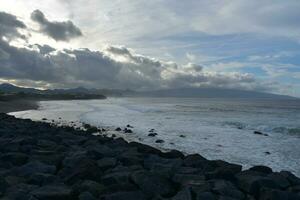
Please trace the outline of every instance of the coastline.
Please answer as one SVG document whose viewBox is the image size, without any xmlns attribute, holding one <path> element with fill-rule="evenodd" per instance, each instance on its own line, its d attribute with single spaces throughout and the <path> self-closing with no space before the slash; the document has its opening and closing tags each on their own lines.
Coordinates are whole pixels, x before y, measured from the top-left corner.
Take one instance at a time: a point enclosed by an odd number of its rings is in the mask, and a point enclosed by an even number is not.
<svg viewBox="0 0 300 200">
<path fill-rule="evenodd" d="M 39 106 L 37 101 L 31 100 L 25 100 L 17 99 L 19 100 L 5 101 L 0 101 L 0 113 L 18 112 L 19 111 L 31 110 L 38 109 Z"/>
<path fill-rule="evenodd" d="M 69 126 L 57 127 L 48 123 L 36 122 L 26 119 L 20 119 L 4 114 L 0 114 L 0 129 L 1 134 L 0 143 L 1 161 L 0 195 L 12 199 L 20 198 L 55 199 L 172 199 L 257 199 L 300 199 L 300 179 L 288 171 L 274 172 L 268 167 L 258 165 L 242 172 L 242 166 L 219 160 L 208 160 L 198 154 L 186 155 L 174 149 L 169 152 L 163 152 L 153 147 L 135 142 L 127 142 L 121 138 L 113 138 L 101 135 L 97 136 L 91 135 L 93 127 L 86 126 L 86 131 L 75 129 Z"/>
</svg>

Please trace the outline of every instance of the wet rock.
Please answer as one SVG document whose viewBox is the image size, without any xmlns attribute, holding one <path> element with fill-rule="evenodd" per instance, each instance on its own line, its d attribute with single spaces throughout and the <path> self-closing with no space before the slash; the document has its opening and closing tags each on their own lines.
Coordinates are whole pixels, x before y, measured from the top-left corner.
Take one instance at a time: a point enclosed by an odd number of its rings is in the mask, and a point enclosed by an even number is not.
<svg viewBox="0 0 300 200">
<path fill-rule="evenodd" d="M 263 133 L 259 131 L 254 131 L 253 133 L 257 135 L 263 135 Z"/>
<path fill-rule="evenodd" d="M 114 172 L 107 174 L 103 176 L 102 175 L 101 181 L 104 185 L 108 185 L 121 184 L 128 183 L 130 182 L 129 179 L 131 172 L 127 171 L 121 171 L 117 172 Z"/>
<path fill-rule="evenodd" d="M 119 127 L 115 129 L 115 131 L 119 131 L 123 130 Z"/>
<path fill-rule="evenodd" d="M 156 133 L 149 133 L 148 136 L 150 137 L 154 137 L 158 134 Z"/>
<path fill-rule="evenodd" d="M 282 176 L 280 173 L 276 172 L 274 173 L 268 174 L 267 178 L 269 178 L 276 182 L 278 184 L 281 189 L 286 189 L 291 186 L 290 182 L 288 181 L 286 177 Z"/>
<path fill-rule="evenodd" d="M 48 186 L 44 186 L 37 189 L 33 190 L 30 194 L 40 200 L 53 200 L 51 199 L 60 200 L 70 200 L 74 199 L 74 197 L 71 189 L 70 188 L 63 185 L 50 185 Z"/>
<path fill-rule="evenodd" d="M 134 127 L 128 124 L 126 127 L 129 128 L 134 128 Z"/>
<path fill-rule="evenodd" d="M 185 135 L 180 135 L 179 137 L 183 138 L 187 137 Z"/>
<path fill-rule="evenodd" d="M 132 133 L 134 132 L 130 129 L 125 128 L 124 131 L 124 133 Z"/>
<path fill-rule="evenodd" d="M 165 141 L 161 139 L 159 139 L 154 142 L 156 143 L 164 143 Z"/>
<path fill-rule="evenodd" d="M 167 179 L 163 177 L 156 175 L 146 171 L 140 171 L 132 174 L 131 177 L 132 180 L 147 196 L 152 197 L 156 195 L 167 196 L 171 195 L 175 193 L 175 189 L 171 182 Z"/>
<path fill-rule="evenodd" d="M 265 174 L 269 174 L 272 173 L 272 169 L 266 166 L 256 166 L 252 167 L 248 170 L 260 172 Z"/>
<path fill-rule="evenodd" d="M 184 154 L 181 152 L 177 150 L 170 150 L 172 151 L 165 152 L 160 155 L 161 157 L 166 158 L 172 159 L 173 158 L 184 158 Z"/>
<path fill-rule="evenodd" d="M 211 192 L 203 192 L 198 194 L 197 195 L 196 200 L 216 200 L 217 198 L 217 196 Z M 228 200 L 230 200 L 229 198 Z M 231 200 L 233 200 L 232 198 Z"/>
</svg>

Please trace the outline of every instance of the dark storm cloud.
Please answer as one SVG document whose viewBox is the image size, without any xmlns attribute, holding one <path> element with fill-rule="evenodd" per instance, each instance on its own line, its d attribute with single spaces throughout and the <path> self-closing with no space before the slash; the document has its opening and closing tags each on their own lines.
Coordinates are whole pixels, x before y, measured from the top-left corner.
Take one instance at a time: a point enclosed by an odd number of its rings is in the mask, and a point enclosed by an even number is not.
<svg viewBox="0 0 300 200">
<path fill-rule="evenodd" d="M 0 41 L 0 78 L 8 80 L 18 80 L 19 82 L 34 83 L 35 87 L 39 82 L 43 86 L 48 84 L 53 87 L 71 87 L 80 86 L 102 88 L 116 88 L 127 89 L 127 88 L 139 90 L 146 89 L 171 88 L 182 87 L 198 87 L 203 86 L 231 88 L 257 89 L 259 84 L 254 77 L 248 74 L 241 74 L 237 73 L 231 74 L 226 74 L 205 72 L 200 65 L 190 64 L 183 66 L 179 66 L 175 63 L 166 62 L 139 55 L 134 54 L 125 47 L 109 47 L 101 51 L 92 51 L 88 49 L 62 50 L 57 50 L 49 46 L 34 45 L 27 48 L 20 48 L 9 45 L 6 41 Z M 123 61 L 117 60 L 120 56 L 124 58 Z"/>
<path fill-rule="evenodd" d="M 39 24 L 40 28 L 40 31 L 50 37 L 57 41 L 69 41 L 70 39 L 82 36 L 82 33 L 80 29 L 74 25 L 71 21 L 59 22 L 54 21 L 52 22 L 47 19 L 43 13 L 39 10 L 36 10 L 31 13 L 31 19 Z"/>
<path fill-rule="evenodd" d="M 17 37 L 25 38 L 25 36 L 19 33 L 18 30 L 19 29 L 25 29 L 26 27 L 26 25 L 21 21 L 17 19 L 17 17 L 8 13 L 2 12 L 0 12 L 0 38 L 1 40 L 4 35 L 7 39 L 11 39 Z"/>
</svg>

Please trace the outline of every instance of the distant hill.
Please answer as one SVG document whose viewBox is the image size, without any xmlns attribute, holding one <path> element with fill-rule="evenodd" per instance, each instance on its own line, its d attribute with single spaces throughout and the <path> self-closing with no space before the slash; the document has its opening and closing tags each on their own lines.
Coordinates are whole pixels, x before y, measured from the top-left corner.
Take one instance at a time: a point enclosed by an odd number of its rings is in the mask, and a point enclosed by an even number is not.
<svg viewBox="0 0 300 200">
<path fill-rule="evenodd" d="M 285 99 L 297 99 L 297 98 L 289 96 L 261 92 L 240 90 L 234 89 L 208 88 L 189 88 L 173 89 L 169 89 L 146 91 L 140 91 L 140 92 L 129 90 L 107 89 L 89 89 L 82 87 L 73 88 L 69 89 L 55 89 L 41 90 L 33 88 L 27 88 L 15 86 L 11 84 L 5 83 L 0 85 L 0 92 L 9 93 L 20 93 L 20 92 L 32 94 L 55 95 L 66 95 L 64 94 L 73 95 L 104 95 L 110 97 L 121 97 L 125 96 L 130 97 L 172 97 L 203 98 L 252 98 Z"/>
<path fill-rule="evenodd" d="M 34 88 L 30 88 L 20 87 L 7 83 L 4 83 L 0 85 L 0 91 L 6 93 L 16 93 L 20 92 L 29 93 L 41 93 L 42 91 L 43 90 L 39 90 Z"/>
<path fill-rule="evenodd" d="M 97 95 L 113 96 L 118 97 L 122 96 L 125 94 L 131 93 L 133 92 L 128 90 L 108 89 L 89 89 L 82 87 L 73 88 L 67 89 L 55 89 L 41 90 L 33 88 L 30 88 L 20 87 L 7 83 L 2 83 L 4 84 L 0 84 L 0 92 L 7 93 L 20 93 L 20 92 L 28 94 L 35 94 L 60 95 L 67 94 L 78 95 L 82 94 Z"/>
<path fill-rule="evenodd" d="M 278 99 L 297 99 L 294 97 L 284 95 L 280 95 L 268 93 L 241 90 L 233 89 L 208 88 L 182 88 L 180 89 L 169 89 L 150 91 L 139 92 L 135 93 L 135 96 L 152 97 L 173 97 L 202 98 L 266 98 L 271 99 L 269 98 Z"/>
</svg>

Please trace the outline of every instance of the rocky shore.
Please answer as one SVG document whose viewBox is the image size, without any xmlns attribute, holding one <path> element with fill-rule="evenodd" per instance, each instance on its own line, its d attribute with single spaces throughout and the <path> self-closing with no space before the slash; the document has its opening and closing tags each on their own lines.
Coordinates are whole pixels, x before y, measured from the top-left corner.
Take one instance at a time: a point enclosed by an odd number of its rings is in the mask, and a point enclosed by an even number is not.
<svg viewBox="0 0 300 200">
<path fill-rule="evenodd" d="M 7 200 L 14 199 L 27 200 L 66 200 L 70 199 L 89 200 L 99 199 L 108 200 L 178 200 L 251 199 L 272 200 L 282 199 L 295 200 L 300 199 L 300 179 L 288 171 L 274 172 L 266 166 L 256 166 L 243 171 L 240 165 L 234 164 L 219 160 L 208 160 L 198 154 L 185 156 L 180 152 L 175 150 L 164 152 L 149 146 L 134 142 L 129 143 L 120 138 L 112 138 L 104 136 L 95 136 L 86 131 L 75 129 L 71 127 L 57 127 L 48 123 L 36 122 L 26 119 L 20 119 L 4 114 L 0 114 L 0 199 Z"/>
</svg>

